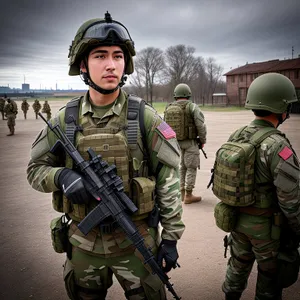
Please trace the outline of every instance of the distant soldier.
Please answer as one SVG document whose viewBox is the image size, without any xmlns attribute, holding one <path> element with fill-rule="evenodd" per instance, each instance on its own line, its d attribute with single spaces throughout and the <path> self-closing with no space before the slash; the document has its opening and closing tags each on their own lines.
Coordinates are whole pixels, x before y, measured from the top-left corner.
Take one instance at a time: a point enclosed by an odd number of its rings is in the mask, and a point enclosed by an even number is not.
<svg viewBox="0 0 300 300">
<path fill-rule="evenodd" d="M 18 112 L 18 108 L 16 102 L 8 98 L 7 101 L 7 103 L 4 108 L 5 115 L 7 118 L 7 124 L 10 131 L 10 133 L 6 135 L 8 136 L 10 136 L 14 135 L 15 129 L 15 122 L 16 116 Z"/>
<path fill-rule="evenodd" d="M 46 113 L 47 115 L 47 120 L 50 120 L 51 116 L 51 109 L 49 104 L 47 100 L 46 99 L 43 105 L 42 113 Z"/>
<path fill-rule="evenodd" d="M 36 99 L 33 104 L 32 106 L 36 116 L 36 119 L 38 119 L 38 114 L 41 109 L 41 105 L 37 99 Z"/>
<path fill-rule="evenodd" d="M 0 98 L 0 111 L 2 115 L 2 120 L 6 120 L 4 116 L 4 109 L 6 98 L 5 100 L 6 96 L 5 94 L 5 98 Z"/>
<path fill-rule="evenodd" d="M 27 112 L 29 109 L 29 105 L 26 99 L 24 99 L 21 105 L 21 109 L 22 109 L 24 115 L 24 119 L 28 118 L 27 117 Z"/>
</svg>

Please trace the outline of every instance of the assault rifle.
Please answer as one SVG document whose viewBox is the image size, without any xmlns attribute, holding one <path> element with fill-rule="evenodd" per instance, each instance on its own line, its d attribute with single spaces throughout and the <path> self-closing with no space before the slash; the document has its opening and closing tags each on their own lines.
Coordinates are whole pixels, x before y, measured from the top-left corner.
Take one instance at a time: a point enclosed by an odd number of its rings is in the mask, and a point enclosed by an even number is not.
<svg viewBox="0 0 300 300">
<path fill-rule="evenodd" d="M 87 151 L 89 155 L 90 161 L 85 161 L 78 151 L 65 134 L 58 123 L 54 126 L 49 122 L 39 113 L 40 116 L 57 137 L 59 139 L 50 151 L 54 151 L 58 147 L 62 146 L 66 152 L 73 160 L 77 168 L 83 175 L 87 183 L 86 187 L 89 193 L 98 201 L 98 205 L 79 223 L 78 227 L 82 233 L 86 235 L 92 229 L 108 217 L 112 217 L 115 222 L 123 229 L 127 236 L 138 250 L 144 259 L 144 264 L 148 265 L 153 273 L 157 275 L 171 293 L 176 300 L 182 299 L 177 294 L 173 288 L 173 284 L 170 283 L 169 278 L 162 270 L 158 264 L 150 249 L 146 247 L 143 236 L 139 232 L 136 226 L 128 215 L 126 211 L 133 213 L 139 210 L 124 192 L 122 179 L 116 175 L 116 169 L 115 165 L 109 166 L 107 162 L 102 159 L 101 155 L 97 155 L 90 147 Z"/>
<path fill-rule="evenodd" d="M 207 155 L 203 148 L 202 149 L 202 144 L 201 144 L 199 136 L 198 138 L 197 136 L 196 141 L 197 143 L 199 148 L 202 152 L 205 158 L 207 159 Z"/>
</svg>

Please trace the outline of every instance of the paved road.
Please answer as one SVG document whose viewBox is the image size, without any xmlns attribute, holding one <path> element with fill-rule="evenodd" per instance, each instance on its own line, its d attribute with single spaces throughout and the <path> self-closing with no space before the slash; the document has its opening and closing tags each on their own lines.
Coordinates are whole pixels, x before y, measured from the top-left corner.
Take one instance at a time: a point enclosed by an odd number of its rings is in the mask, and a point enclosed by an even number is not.
<svg viewBox="0 0 300 300">
<path fill-rule="evenodd" d="M 0 250 L 1 281 L 0 299 L 21 299 L 66 300 L 62 277 L 62 266 L 64 262 L 64 255 L 55 253 L 51 247 L 49 223 L 52 218 L 58 215 L 51 207 L 50 194 L 45 194 L 34 191 L 28 184 L 26 178 L 26 168 L 29 158 L 29 150 L 34 138 L 43 126 L 43 121 L 34 119 L 32 109 L 28 114 L 28 119 L 24 121 L 21 110 L 18 117 L 15 136 L 11 137 L 6 136 L 8 129 L 5 121 L 0 121 L 0 163 L 1 167 L 0 182 L 1 194 L 0 229 L 2 246 Z M 203 196 L 203 202 L 190 205 L 184 205 L 184 219 L 186 226 L 186 230 L 179 244 L 179 251 L 181 268 L 172 271 L 170 275 L 175 289 L 183 299 L 201 300 L 215 300 L 224 299 L 220 287 L 224 278 L 227 260 L 223 256 L 224 251 L 222 243 L 224 233 L 215 226 L 213 214 L 213 209 L 217 200 L 210 190 L 205 189 L 210 177 L 210 169 L 213 163 L 215 152 L 235 128 L 252 121 L 252 112 L 228 112 L 224 113 L 210 112 L 205 113 L 208 129 L 208 142 L 205 147 L 208 157 L 207 161 L 201 156 L 201 169 L 198 173 L 196 193 Z M 300 121 L 300 115 L 292 115 L 292 118 L 281 127 L 288 135 L 296 151 L 300 156 L 300 141 L 299 137 Z M 250 277 L 248 287 L 243 296 L 243 300 L 254 299 L 255 281 L 257 273 L 255 266 Z M 284 300 L 300 299 L 300 280 L 284 293 Z M 108 300 L 126 299 L 117 283 L 109 290 Z M 57 111 L 62 103 L 50 103 L 53 112 Z M 169 294 L 168 299 L 173 299 Z"/>
</svg>

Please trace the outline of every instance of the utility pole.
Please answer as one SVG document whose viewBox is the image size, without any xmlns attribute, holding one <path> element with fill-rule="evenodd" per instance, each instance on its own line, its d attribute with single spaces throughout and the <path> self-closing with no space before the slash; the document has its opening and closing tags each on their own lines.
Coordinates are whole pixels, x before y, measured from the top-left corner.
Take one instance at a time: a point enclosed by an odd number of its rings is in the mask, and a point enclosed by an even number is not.
<svg viewBox="0 0 300 300">
<path fill-rule="evenodd" d="M 294 47 L 293 45 L 292 48 L 292 58 L 293 60 Z"/>
</svg>

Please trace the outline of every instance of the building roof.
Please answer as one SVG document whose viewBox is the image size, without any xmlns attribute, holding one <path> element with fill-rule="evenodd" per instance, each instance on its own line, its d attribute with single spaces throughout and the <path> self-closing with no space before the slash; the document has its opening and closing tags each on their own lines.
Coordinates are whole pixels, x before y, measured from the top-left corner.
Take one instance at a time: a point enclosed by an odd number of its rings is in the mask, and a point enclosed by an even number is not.
<svg viewBox="0 0 300 300">
<path fill-rule="evenodd" d="M 288 70 L 295 69 L 300 69 L 300 57 L 295 59 L 279 60 L 279 59 L 262 62 L 258 62 L 245 65 L 234 69 L 224 74 L 225 76 L 232 75 L 258 73 L 272 72 Z"/>
</svg>

